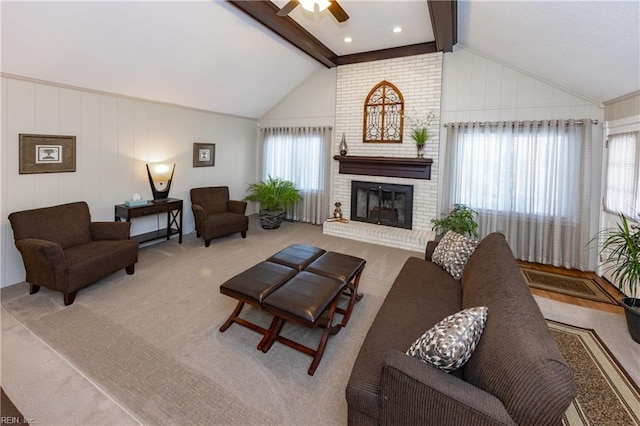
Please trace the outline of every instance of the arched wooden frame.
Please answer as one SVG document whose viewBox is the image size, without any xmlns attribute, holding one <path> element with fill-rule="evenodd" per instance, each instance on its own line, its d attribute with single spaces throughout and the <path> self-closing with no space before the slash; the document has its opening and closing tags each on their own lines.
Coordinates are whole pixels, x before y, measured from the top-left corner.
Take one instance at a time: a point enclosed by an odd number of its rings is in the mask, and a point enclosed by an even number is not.
<svg viewBox="0 0 640 426">
<path fill-rule="evenodd" d="M 365 100 L 364 106 L 363 143 L 402 143 L 404 114 L 404 101 L 402 93 L 390 82 L 383 80 L 371 89 Z"/>
</svg>

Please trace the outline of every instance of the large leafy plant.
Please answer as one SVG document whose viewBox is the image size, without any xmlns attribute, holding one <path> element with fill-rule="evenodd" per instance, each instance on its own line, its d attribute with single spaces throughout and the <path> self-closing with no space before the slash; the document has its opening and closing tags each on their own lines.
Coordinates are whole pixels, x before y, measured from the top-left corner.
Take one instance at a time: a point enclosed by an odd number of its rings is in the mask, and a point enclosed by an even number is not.
<svg viewBox="0 0 640 426">
<path fill-rule="evenodd" d="M 619 213 L 620 221 L 615 228 L 603 230 L 593 239 L 604 239 L 600 251 L 602 258 L 602 264 L 605 270 L 611 272 L 617 286 L 622 292 L 626 287 L 630 290 L 632 298 L 636 299 L 638 284 L 640 280 L 640 228 L 636 225 L 630 224 L 625 214 Z"/>
<path fill-rule="evenodd" d="M 477 239 L 479 237 L 478 230 L 478 224 L 476 220 L 477 213 L 474 210 L 463 204 L 455 204 L 449 214 L 443 214 L 441 219 L 432 219 L 431 221 L 433 224 L 432 230 L 436 231 L 439 234 L 444 234 L 450 230 L 460 234 L 470 236 Z"/>
<path fill-rule="evenodd" d="M 276 211 L 281 211 L 301 200 L 300 192 L 296 187 L 293 182 L 270 176 L 265 180 L 249 185 L 248 189 L 249 193 L 245 198 L 246 201 L 250 201 L 259 202 L 261 206 L 261 210 Z"/>
</svg>

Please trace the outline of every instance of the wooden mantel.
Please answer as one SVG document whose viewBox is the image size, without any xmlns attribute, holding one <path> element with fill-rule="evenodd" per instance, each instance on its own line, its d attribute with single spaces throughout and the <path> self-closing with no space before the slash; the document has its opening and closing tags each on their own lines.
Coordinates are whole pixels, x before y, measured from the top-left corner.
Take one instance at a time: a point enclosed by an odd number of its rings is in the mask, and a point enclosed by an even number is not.
<svg viewBox="0 0 640 426">
<path fill-rule="evenodd" d="M 430 179 L 432 159 L 395 157 L 347 156 L 336 155 L 332 158 L 340 162 L 339 169 L 339 174 L 347 174 L 379 176 L 420 179 Z"/>
</svg>

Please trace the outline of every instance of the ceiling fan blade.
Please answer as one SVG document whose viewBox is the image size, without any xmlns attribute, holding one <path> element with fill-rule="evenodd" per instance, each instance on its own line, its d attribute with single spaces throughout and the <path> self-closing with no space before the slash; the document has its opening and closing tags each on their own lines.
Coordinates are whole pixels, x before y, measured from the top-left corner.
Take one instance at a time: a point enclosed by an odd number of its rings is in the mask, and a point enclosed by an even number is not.
<svg viewBox="0 0 640 426">
<path fill-rule="evenodd" d="M 291 0 L 283 7 L 277 12 L 277 16 L 286 16 L 299 4 L 297 0 Z"/>
<path fill-rule="evenodd" d="M 338 22 L 344 22 L 349 19 L 348 15 L 340 5 L 335 0 L 331 0 L 331 4 L 328 7 L 329 11 L 331 12 Z"/>
</svg>

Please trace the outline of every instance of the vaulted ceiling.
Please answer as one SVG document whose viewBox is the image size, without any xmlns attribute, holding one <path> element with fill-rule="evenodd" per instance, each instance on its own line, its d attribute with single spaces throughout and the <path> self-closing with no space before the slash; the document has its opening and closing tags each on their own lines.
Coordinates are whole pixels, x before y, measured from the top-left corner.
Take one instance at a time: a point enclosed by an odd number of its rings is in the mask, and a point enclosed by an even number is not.
<svg viewBox="0 0 640 426">
<path fill-rule="evenodd" d="M 3 0 L 1 4 L 2 74 L 17 76 L 253 118 L 258 118 L 315 72 L 332 64 L 309 55 L 245 13 L 232 2 L 217 0 L 181 2 L 165 1 L 135 2 L 28 2 Z M 640 89 L 640 5 L 638 1 L 465 1 L 457 2 L 457 19 L 448 26 L 457 24 L 458 46 L 470 49 L 598 102 L 605 101 Z M 310 36 L 299 36 L 301 43 L 319 43 L 338 64 L 375 58 L 382 54 L 393 55 L 412 53 L 409 49 L 433 49 L 437 42 L 444 43 L 438 29 L 447 28 L 433 21 L 433 9 L 452 2 L 343 0 L 339 2 L 351 18 L 340 24 L 326 11 L 312 13 L 296 8 L 289 17 Z M 271 4 L 277 11 L 287 0 L 273 0 Z M 390 31 L 395 26 L 403 27 L 401 34 Z M 350 43 L 342 41 L 347 35 L 354 40 Z"/>
</svg>

